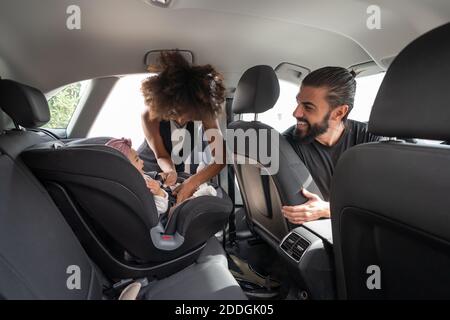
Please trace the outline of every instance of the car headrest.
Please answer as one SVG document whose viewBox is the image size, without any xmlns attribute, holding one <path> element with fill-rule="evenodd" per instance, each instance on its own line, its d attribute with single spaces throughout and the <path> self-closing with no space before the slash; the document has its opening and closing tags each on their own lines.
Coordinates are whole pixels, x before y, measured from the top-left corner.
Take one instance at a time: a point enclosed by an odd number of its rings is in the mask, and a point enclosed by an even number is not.
<svg viewBox="0 0 450 320">
<path fill-rule="evenodd" d="M 50 113 L 48 103 L 43 93 L 37 89 L 11 80 L 0 80 L 0 108 L 18 125 L 28 128 L 32 128 L 42 126 L 50 120 Z"/>
<path fill-rule="evenodd" d="M 278 100 L 280 89 L 278 79 L 272 67 L 265 65 L 259 65 L 251 68 L 244 72 L 238 83 L 233 101 L 232 109 L 235 114 L 252 113 L 262 113 L 272 108 Z"/>
<path fill-rule="evenodd" d="M 449 92 L 450 56 L 450 24 L 446 24 L 423 35 L 404 48 L 392 63 L 387 71 L 374 103 L 369 122 L 369 131 L 374 134 L 382 136 L 408 138 L 419 138 L 435 140 L 450 140 L 450 103 Z"/>
</svg>

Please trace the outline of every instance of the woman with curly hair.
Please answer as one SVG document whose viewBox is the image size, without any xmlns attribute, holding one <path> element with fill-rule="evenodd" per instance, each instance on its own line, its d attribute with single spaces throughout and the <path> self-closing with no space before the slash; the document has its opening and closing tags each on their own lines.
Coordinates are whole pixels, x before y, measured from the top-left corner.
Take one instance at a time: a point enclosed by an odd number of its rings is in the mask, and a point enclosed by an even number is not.
<svg viewBox="0 0 450 320">
<path fill-rule="evenodd" d="M 170 186 L 175 184 L 177 179 L 177 172 L 183 171 L 184 165 L 174 164 L 172 157 L 172 132 L 176 129 L 185 129 L 192 138 L 194 134 L 194 121 L 201 121 L 202 129 L 208 134 L 208 129 L 214 129 L 220 133 L 217 118 L 222 109 L 222 105 L 225 99 L 225 89 L 222 76 L 210 65 L 190 65 L 178 51 L 161 52 L 159 64 L 148 67 L 150 71 L 158 74 L 143 81 L 141 89 L 147 108 L 142 116 L 142 124 L 146 139 L 139 149 L 140 155 L 145 159 L 146 148 L 150 147 L 153 159 L 161 170 L 166 185 Z M 212 162 L 187 179 L 172 192 L 177 196 L 177 202 L 181 202 L 191 196 L 199 186 L 217 175 L 225 165 L 225 160 L 221 159 L 220 163 Z M 214 138 L 215 143 L 224 141 L 220 134 L 220 139 Z M 213 139 L 208 135 L 208 142 L 211 146 Z M 191 152 L 195 141 L 191 140 Z"/>
</svg>

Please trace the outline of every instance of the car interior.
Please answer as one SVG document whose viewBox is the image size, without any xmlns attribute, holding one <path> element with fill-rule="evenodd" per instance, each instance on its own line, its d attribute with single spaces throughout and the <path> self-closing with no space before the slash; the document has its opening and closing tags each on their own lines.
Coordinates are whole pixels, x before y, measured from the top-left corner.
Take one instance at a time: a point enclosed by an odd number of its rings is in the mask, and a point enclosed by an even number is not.
<svg viewBox="0 0 450 320">
<path fill-rule="evenodd" d="M 0 300 L 341 300 L 450 299 L 450 278 L 445 271 L 450 265 L 449 173 L 445 168 L 450 159 L 450 107 L 447 95 L 450 64 L 450 3 L 446 0 L 359 1 L 259 0 L 110 0 L 42 1 L 8 0 L 0 2 Z M 145 110 L 139 83 L 153 74 L 146 71 L 164 50 L 179 50 L 191 64 L 211 64 L 224 75 L 227 96 L 219 119 L 222 132 L 243 132 L 245 149 L 233 144 L 226 167 L 210 183 L 218 196 L 202 195 L 173 208 L 168 223 L 163 223 L 143 178 L 122 153 L 104 144 L 113 137 L 131 137 L 136 148 L 144 141 L 140 115 Z M 355 72 L 358 85 L 356 104 L 349 117 L 367 123 L 369 132 L 385 138 L 349 148 L 340 158 L 333 174 L 330 199 L 331 217 L 296 225 L 284 218 L 281 207 L 306 203 L 301 188 L 322 196 L 310 172 L 281 133 L 295 122 L 296 95 L 305 76 L 322 66 L 339 66 Z M 372 275 L 381 270 L 380 286 L 371 288 Z M 188 176 L 179 175 L 179 183 Z"/>
</svg>

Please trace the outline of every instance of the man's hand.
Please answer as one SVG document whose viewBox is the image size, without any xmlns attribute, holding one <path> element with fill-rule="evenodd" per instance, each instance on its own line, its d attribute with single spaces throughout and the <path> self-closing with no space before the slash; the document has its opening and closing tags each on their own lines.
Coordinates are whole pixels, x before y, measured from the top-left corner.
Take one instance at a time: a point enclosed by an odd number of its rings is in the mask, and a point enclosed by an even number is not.
<svg viewBox="0 0 450 320">
<path fill-rule="evenodd" d="M 177 172 L 175 171 L 171 171 L 167 172 L 163 172 L 159 173 L 163 180 L 165 186 L 170 186 L 174 185 L 177 181 Z"/>
<path fill-rule="evenodd" d="M 191 177 L 187 179 L 180 185 L 173 190 L 172 194 L 176 196 L 178 205 L 180 203 L 192 196 L 195 191 L 196 191 L 198 187 L 197 183 L 196 182 Z"/>
<path fill-rule="evenodd" d="M 323 217 L 328 218 L 330 217 L 330 209 L 329 202 L 324 201 L 317 195 L 308 191 L 304 187 L 302 190 L 303 195 L 309 200 L 307 202 L 301 205 L 293 206 L 283 206 L 282 209 L 283 214 L 291 223 L 296 224 L 302 224 L 309 221 L 316 220 Z"/>
</svg>

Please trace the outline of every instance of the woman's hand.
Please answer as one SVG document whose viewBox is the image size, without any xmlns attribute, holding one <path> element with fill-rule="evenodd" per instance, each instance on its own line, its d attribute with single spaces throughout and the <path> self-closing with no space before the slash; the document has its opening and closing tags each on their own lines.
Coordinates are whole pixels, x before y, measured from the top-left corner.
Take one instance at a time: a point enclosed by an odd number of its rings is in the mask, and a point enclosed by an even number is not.
<svg viewBox="0 0 450 320">
<path fill-rule="evenodd" d="M 163 180 L 165 186 L 170 186 L 174 185 L 177 181 L 178 176 L 176 171 L 171 171 L 167 172 L 163 172 L 159 173 Z"/>
<path fill-rule="evenodd" d="M 192 196 L 194 192 L 198 189 L 198 183 L 191 177 L 187 179 L 180 185 L 173 190 L 172 194 L 176 196 L 177 198 L 177 204 L 182 202 Z"/>
</svg>

